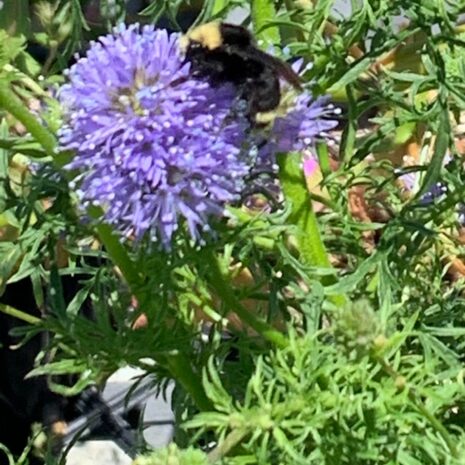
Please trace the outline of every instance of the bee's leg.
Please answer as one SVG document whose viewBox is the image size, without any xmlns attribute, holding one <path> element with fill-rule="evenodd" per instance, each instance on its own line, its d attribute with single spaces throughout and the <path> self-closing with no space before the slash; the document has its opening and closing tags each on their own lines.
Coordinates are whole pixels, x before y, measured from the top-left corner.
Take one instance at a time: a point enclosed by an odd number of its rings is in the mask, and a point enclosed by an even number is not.
<svg viewBox="0 0 465 465">
<path fill-rule="evenodd" d="M 224 125 L 230 124 L 232 122 L 243 119 L 245 117 L 247 120 L 252 121 L 249 111 L 249 105 L 243 88 L 237 88 L 237 92 L 234 98 L 230 109 L 228 113 L 224 119 L 223 124 Z"/>
</svg>

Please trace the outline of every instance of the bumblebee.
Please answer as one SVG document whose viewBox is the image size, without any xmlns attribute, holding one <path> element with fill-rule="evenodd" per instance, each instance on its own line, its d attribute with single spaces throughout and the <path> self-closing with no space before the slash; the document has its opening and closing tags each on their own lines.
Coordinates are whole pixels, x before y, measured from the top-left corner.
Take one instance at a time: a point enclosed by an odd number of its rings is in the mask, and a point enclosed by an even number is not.
<svg viewBox="0 0 465 465">
<path fill-rule="evenodd" d="M 212 22 L 196 27 L 181 38 L 180 45 L 186 61 L 190 62 L 192 76 L 201 79 L 207 79 L 213 86 L 228 82 L 232 83 L 237 89 L 239 98 L 247 103 L 246 113 L 251 122 L 256 122 L 257 114 L 274 111 L 279 105 L 281 100 L 281 92 L 280 79 L 285 80 L 297 90 L 302 90 L 301 79 L 293 70 L 289 64 L 259 49 L 251 33 L 245 28 L 241 26 L 219 22 Z"/>
</svg>

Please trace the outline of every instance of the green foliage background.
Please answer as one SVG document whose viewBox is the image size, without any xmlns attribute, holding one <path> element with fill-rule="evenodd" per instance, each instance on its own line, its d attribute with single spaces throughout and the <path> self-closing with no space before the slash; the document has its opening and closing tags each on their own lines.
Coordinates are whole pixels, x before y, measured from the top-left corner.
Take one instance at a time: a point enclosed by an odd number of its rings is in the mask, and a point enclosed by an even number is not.
<svg viewBox="0 0 465 465">
<path fill-rule="evenodd" d="M 156 387 L 164 389 L 170 379 L 177 383 L 173 404 L 177 419 L 176 446 L 137 460 L 139 464 L 177 463 L 374 465 L 465 464 L 464 440 L 465 398 L 463 359 L 465 328 L 464 280 L 453 264 L 464 255 L 460 213 L 464 202 L 464 162 L 454 142 L 460 135 L 460 115 L 465 110 L 463 17 L 465 1 L 352 0 L 350 14 L 340 15 L 332 0 L 267 0 L 153 1 L 138 15 L 127 12 L 124 0 L 101 1 L 98 19 L 89 20 L 84 14 L 90 3 L 71 0 L 36 2 L 6 0 L 0 13 L 0 285 L 31 278 L 37 302 L 48 306 L 48 316 L 40 321 L 4 305 L 1 309 L 30 323 L 23 333 L 29 335 L 45 328 L 53 332 L 54 361 L 44 366 L 39 363 L 34 373 L 76 374 L 75 386 L 53 385 L 56 391 L 71 395 L 102 379 L 125 363 L 144 368 Z M 64 81 L 63 72 L 72 54 L 122 20 L 167 24 L 178 30 L 187 14 L 197 23 L 224 18 L 237 5 L 249 8 L 245 24 L 253 29 L 265 49 L 268 44 L 314 64 L 305 77 L 315 94 L 329 94 L 347 109 L 347 121 L 339 143 L 329 147 L 338 166 L 332 169 L 326 143 L 318 146 L 325 209 L 316 215 L 295 154 L 280 158 L 279 174 L 285 199 L 271 214 L 235 208 L 236 220 L 217 225 L 219 239 L 202 248 L 193 247 L 182 233 L 171 253 L 124 247 L 105 224 L 81 224 L 76 213 L 76 199 L 60 169 L 73 154 L 57 151 L 55 134 L 60 125 L 60 110 L 51 90 Z M 365 202 L 379 215 L 362 222 L 350 207 L 350 191 L 362 189 Z M 59 276 L 81 274 L 83 287 L 68 306 L 63 298 Z M 398 161 L 409 141 L 420 147 L 420 161 L 407 168 Z M 48 47 L 45 61 L 39 64 L 26 50 L 27 39 Z M 79 316 L 79 309 L 88 296 L 97 310 L 95 323 Z M 230 311 L 242 324 L 227 326 L 233 337 L 226 341 L 221 336 Z M 427 203 L 424 196 L 440 181 L 447 191 Z M 411 192 L 402 191 L 398 178 L 408 174 L 414 180 Z M 208 338 L 201 338 L 200 312 L 210 318 Z M 136 331 L 130 325 L 143 312 L 150 324 Z M 42 165 L 42 176 L 34 176 L 24 167 L 32 162 Z M 359 130 L 369 110 L 372 124 L 364 131 Z M 138 310 L 128 313 L 132 295 L 138 299 Z M 249 276 L 246 286 L 240 282 L 240 270 Z M 59 265 L 66 250 L 66 266 Z"/>
</svg>

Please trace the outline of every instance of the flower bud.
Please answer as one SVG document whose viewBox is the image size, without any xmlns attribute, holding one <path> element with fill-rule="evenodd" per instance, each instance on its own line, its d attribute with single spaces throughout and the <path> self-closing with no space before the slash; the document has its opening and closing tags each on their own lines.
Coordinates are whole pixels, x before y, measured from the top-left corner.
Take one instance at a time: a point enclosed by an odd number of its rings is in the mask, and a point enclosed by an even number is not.
<svg viewBox="0 0 465 465">
<path fill-rule="evenodd" d="M 56 3 L 51 3 L 47 1 L 41 1 L 35 4 L 35 13 L 41 24 L 46 30 L 50 29 L 52 26 L 56 11 Z"/>
</svg>

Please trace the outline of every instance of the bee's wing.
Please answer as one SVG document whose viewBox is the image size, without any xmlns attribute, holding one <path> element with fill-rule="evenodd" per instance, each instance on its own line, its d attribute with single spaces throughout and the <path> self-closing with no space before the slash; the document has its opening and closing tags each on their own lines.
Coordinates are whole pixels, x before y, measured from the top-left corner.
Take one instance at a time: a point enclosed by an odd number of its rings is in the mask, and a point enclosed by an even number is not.
<svg viewBox="0 0 465 465">
<path fill-rule="evenodd" d="M 276 71 L 277 74 L 297 89 L 302 91 L 302 81 L 300 77 L 292 68 L 288 63 L 275 57 L 256 48 L 252 48 L 254 49 L 249 49 L 249 54 L 253 57 L 260 61 L 261 61 Z"/>
</svg>

